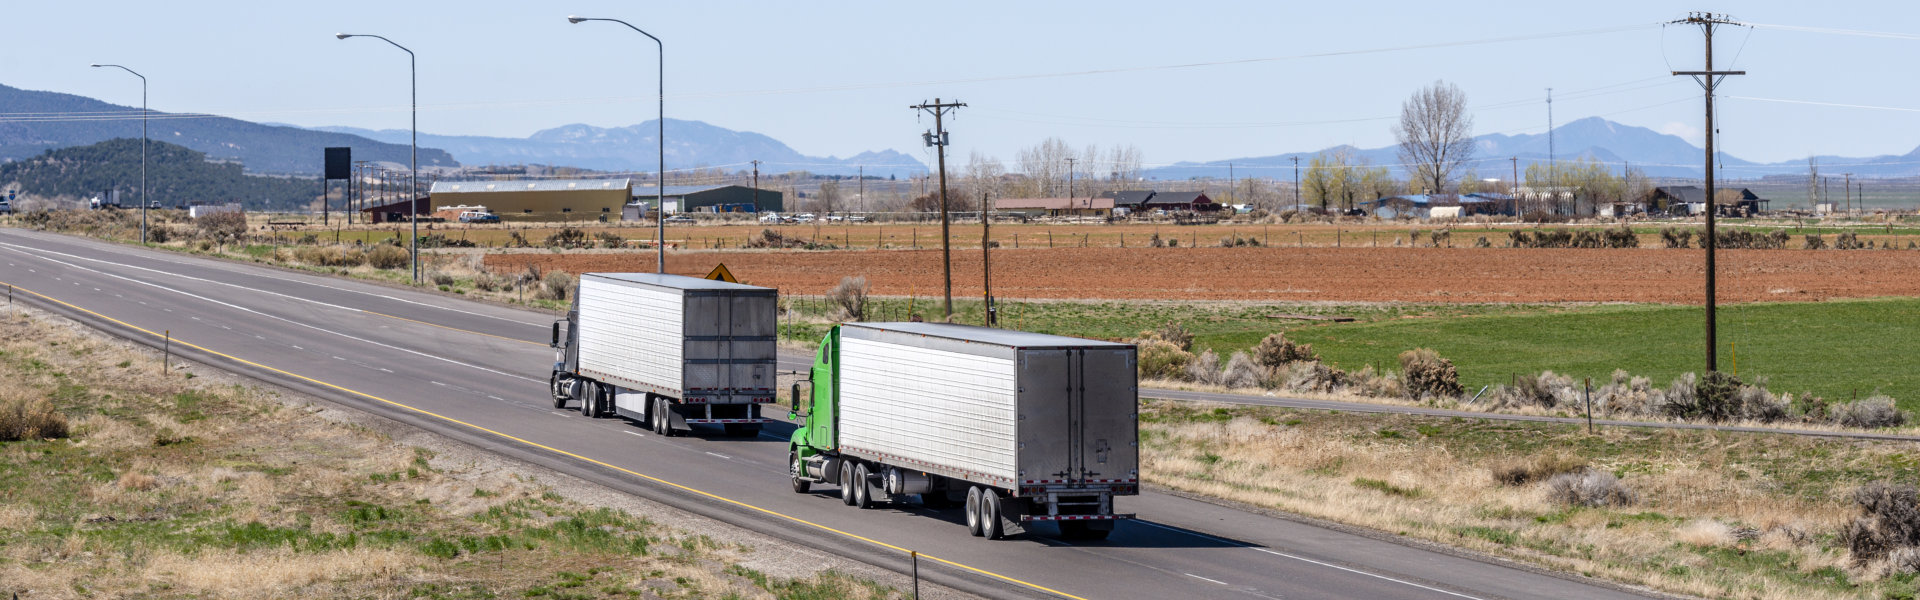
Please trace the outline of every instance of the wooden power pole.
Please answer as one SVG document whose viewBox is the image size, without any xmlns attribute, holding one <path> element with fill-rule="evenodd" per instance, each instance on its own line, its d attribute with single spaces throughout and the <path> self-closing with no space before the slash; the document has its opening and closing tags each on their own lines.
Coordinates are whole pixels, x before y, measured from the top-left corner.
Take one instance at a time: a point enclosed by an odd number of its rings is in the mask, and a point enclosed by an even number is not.
<svg viewBox="0 0 1920 600">
<path fill-rule="evenodd" d="M 950 320 L 953 313 L 952 303 L 951 242 L 948 193 L 945 167 L 945 148 L 949 142 L 943 121 L 944 115 L 966 104 L 957 101 L 944 103 L 937 97 L 932 103 L 923 102 L 909 108 L 928 112 L 935 118 L 936 126 L 932 132 L 923 133 L 923 139 L 926 145 L 938 148 L 938 157 L 943 266 L 944 306 L 945 316 Z"/>
<path fill-rule="evenodd" d="M 1704 247 L 1705 251 L 1705 367 L 1708 374 L 1717 371 L 1716 302 L 1716 282 L 1715 249 L 1717 242 L 1714 229 L 1717 210 L 1714 165 L 1714 142 L 1716 131 L 1714 127 L 1714 106 L 1715 88 L 1724 77 L 1732 75 L 1745 75 L 1745 71 L 1715 71 L 1713 64 L 1713 34 L 1716 27 L 1722 25 L 1744 25 L 1730 19 L 1727 15 L 1704 12 L 1695 12 L 1684 18 L 1671 23 L 1700 25 L 1705 35 L 1705 69 L 1700 71 L 1673 71 L 1674 76 L 1691 76 L 1704 87 L 1705 95 L 1705 193 L 1706 210 Z"/>
</svg>

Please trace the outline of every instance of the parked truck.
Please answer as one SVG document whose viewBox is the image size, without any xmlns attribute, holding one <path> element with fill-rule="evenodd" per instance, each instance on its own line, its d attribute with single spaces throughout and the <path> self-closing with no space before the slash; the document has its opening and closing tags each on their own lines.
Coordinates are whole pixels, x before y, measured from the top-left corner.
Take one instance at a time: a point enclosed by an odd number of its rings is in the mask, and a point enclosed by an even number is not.
<svg viewBox="0 0 1920 600">
<path fill-rule="evenodd" d="M 936 509 L 964 503 L 969 534 L 995 539 L 1035 522 L 1056 522 L 1064 538 L 1103 539 L 1126 514 L 1115 513 L 1114 498 L 1138 493 L 1137 349 L 1126 344 L 953 324 L 915 323 L 847 323 L 830 329 L 821 342 L 807 380 L 792 385 L 793 416 L 801 423 L 790 439 L 789 472 L 793 491 L 806 494 L 814 484 L 836 484 L 843 503 L 861 508 L 914 497 Z"/>
<path fill-rule="evenodd" d="M 755 435 L 768 420 L 760 415 L 760 405 L 776 402 L 777 291 L 773 289 L 676 275 L 635 273 L 584 273 L 566 319 L 553 323 L 552 344 L 557 353 L 549 382 L 555 409 L 577 400 L 581 413 L 587 417 L 616 416 L 632 419 L 667 437 L 688 430 L 695 424 L 717 424 L 733 435 Z"/>
</svg>

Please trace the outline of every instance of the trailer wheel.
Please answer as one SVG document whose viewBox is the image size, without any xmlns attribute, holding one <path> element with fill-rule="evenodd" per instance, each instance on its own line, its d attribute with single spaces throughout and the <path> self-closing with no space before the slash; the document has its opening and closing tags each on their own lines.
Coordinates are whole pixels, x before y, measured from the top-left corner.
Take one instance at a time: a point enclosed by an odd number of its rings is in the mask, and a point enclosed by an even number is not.
<svg viewBox="0 0 1920 600">
<path fill-rule="evenodd" d="M 792 481 L 792 488 L 795 493 L 807 493 L 810 489 L 810 482 L 802 477 L 804 474 L 804 463 L 796 452 L 790 455 L 790 474 Z"/>
<path fill-rule="evenodd" d="M 983 489 L 981 497 L 981 536 L 991 540 L 1003 539 L 1004 531 L 1001 521 L 1001 499 L 996 491 L 989 489 Z"/>
<path fill-rule="evenodd" d="M 867 466 L 863 463 L 856 466 L 854 470 L 853 487 L 855 506 L 860 509 L 870 509 L 874 504 L 871 497 L 870 472 Z"/>
<path fill-rule="evenodd" d="M 853 470 L 847 465 L 841 465 L 840 474 L 841 498 L 844 504 L 851 506 L 855 505 L 855 501 L 853 485 Z"/>
<path fill-rule="evenodd" d="M 592 418 L 596 416 L 595 406 L 600 396 L 600 385 L 593 383 L 585 383 L 582 387 L 579 410 L 583 417 Z"/>
<path fill-rule="evenodd" d="M 981 493 L 979 486 L 971 486 L 967 491 L 964 505 L 966 525 L 971 536 L 978 537 L 982 535 L 982 522 L 980 517 Z"/>
</svg>

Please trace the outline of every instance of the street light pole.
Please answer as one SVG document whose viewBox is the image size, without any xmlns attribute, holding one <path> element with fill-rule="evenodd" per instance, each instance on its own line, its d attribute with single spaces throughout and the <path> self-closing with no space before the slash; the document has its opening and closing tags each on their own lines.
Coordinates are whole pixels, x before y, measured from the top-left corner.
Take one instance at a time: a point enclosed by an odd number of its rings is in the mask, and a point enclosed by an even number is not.
<svg viewBox="0 0 1920 600">
<path fill-rule="evenodd" d="M 141 207 L 141 244 L 146 245 L 148 238 L 148 207 L 150 203 L 147 184 L 148 120 L 148 82 L 144 76 L 124 66 L 113 64 L 91 64 L 94 68 L 107 67 L 112 67 L 121 69 L 140 78 L 142 82 L 142 174 L 140 199 Z"/>
<path fill-rule="evenodd" d="M 409 246 L 412 265 L 412 280 L 415 285 L 420 284 L 420 274 L 417 242 L 419 237 L 418 230 L 417 145 L 417 57 L 413 51 L 382 36 L 369 34 L 351 34 L 339 33 L 335 36 L 342 40 L 353 37 L 369 37 L 382 40 L 409 54 L 410 80 L 410 106 L 411 120 L 410 165 L 409 190 L 407 195 L 412 231 Z"/>
<path fill-rule="evenodd" d="M 665 184 L 664 151 L 664 44 L 659 38 L 627 22 L 609 18 L 587 18 L 568 15 L 567 20 L 571 23 L 577 24 L 586 21 L 608 21 L 624 25 L 655 41 L 659 50 L 658 67 L 659 113 L 657 118 L 658 130 L 657 136 L 659 145 L 659 173 L 656 199 L 657 211 L 657 229 L 658 241 L 656 245 L 658 252 L 657 273 L 665 274 L 664 255 L 664 192 Z"/>
</svg>

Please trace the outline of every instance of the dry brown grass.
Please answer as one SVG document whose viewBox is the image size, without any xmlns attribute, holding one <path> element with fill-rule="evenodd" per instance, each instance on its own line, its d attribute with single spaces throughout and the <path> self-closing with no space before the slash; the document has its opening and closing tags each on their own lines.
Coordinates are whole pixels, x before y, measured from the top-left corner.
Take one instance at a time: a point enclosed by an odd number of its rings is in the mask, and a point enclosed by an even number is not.
<svg viewBox="0 0 1920 600">
<path fill-rule="evenodd" d="M 1904 472 L 1908 450 L 1897 443 L 1866 443 L 1753 434 L 1607 429 L 1592 437 L 1572 426 L 1317 412 L 1149 401 L 1142 410 L 1143 473 L 1148 482 L 1182 491 L 1421 538 L 1573 572 L 1689 595 L 1752 598 L 1844 598 L 1904 591 L 1908 584 L 1870 568 L 1853 569 L 1833 537 L 1857 513 L 1848 496 L 1853 487 Z M 1633 505 L 1569 506 L 1553 498 L 1543 479 L 1587 472 L 1615 475 L 1637 500 Z"/>
<path fill-rule="evenodd" d="M 732 564 L 764 561 L 752 547 L 691 533 L 681 526 L 711 527 L 697 522 L 666 524 L 562 498 L 553 487 L 503 465 L 448 461 L 364 427 L 323 417 L 307 407 L 287 404 L 261 390 L 214 382 L 220 377 L 157 377 L 157 357 L 51 317 L 14 308 L 0 314 L 0 396 L 52 398 L 59 414 L 73 415 L 75 440 L 34 439 L 0 444 L 0 472 L 37 474 L 30 478 L 0 478 L 0 594 L 36 598 L 140 596 L 246 598 L 421 597 L 533 597 L 575 588 L 623 596 L 773 598 L 777 590 L 832 591 L 835 597 L 898 598 L 893 590 L 810 566 L 775 565 L 799 578 L 768 577 Z M 576 519 L 581 531 L 610 531 L 611 537 L 571 534 L 561 526 Z"/>
</svg>

